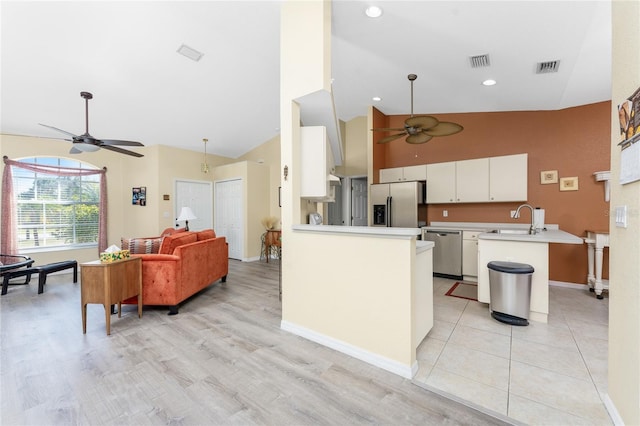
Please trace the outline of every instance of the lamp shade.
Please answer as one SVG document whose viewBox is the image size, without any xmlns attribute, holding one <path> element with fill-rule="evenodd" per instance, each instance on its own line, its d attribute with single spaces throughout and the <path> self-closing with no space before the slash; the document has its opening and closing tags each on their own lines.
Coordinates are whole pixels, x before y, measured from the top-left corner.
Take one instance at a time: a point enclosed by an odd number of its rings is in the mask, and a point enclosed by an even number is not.
<svg viewBox="0 0 640 426">
<path fill-rule="evenodd" d="M 182 207 L 179 215 L 177 219 L 179 221 L 184 221 L 193 220 L 197 219 L 190 207 Z"/>
</svg>

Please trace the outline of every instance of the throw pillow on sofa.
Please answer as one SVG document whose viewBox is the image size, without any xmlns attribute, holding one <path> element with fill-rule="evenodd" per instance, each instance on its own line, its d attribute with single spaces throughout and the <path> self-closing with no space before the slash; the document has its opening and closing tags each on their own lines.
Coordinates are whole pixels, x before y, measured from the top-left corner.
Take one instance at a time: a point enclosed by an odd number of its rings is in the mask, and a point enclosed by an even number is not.
<svg viewBox="0 0 640 426">
<path fill-rule="evenodd" d="M 126 238 L 122 237 L 121 240 L 121 250 L 129 250 L 130 254 L 152 254 L 158 253 L 163 240 L 163 237 L 155 238 Z"/>
<path fill-rule="evenodd" d="M 159 254 L 173 254 L 175 248 L 179 246 L 195 242 L 197 241 L 197 236 L 195 232 L 183 232 L 164 237 L 164 238 L 160 247 Z"/>
<path fill-rule="evenodd" d="M 197 241 L 201 241 L 217 237 L 213 229 L 207 229 L 200 231 L 196 232 L 197 236 Z"/>
</svg>

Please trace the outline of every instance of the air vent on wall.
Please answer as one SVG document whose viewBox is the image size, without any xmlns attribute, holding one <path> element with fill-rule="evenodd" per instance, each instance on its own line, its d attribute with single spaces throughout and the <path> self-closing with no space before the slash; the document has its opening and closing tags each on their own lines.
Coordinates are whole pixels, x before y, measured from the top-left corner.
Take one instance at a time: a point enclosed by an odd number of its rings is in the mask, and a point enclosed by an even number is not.
<svg viewBox="0 0 640 426">
<path fill-rule="evenodd" d="M 536 71 L 536 75 L 537 74 L 551 73 L 558 72 L 560 60 L 557 60 L 553 61 L 541 62 L 537 63 Z"/>
<path fill-rule="evenodd" d="M 481 55 L 471 56 L 470 59 L 471 67 L 474 68 L 486 67 L 490 66 L 490 62 L 488 53 L 483 55 Z"/>
</svg>

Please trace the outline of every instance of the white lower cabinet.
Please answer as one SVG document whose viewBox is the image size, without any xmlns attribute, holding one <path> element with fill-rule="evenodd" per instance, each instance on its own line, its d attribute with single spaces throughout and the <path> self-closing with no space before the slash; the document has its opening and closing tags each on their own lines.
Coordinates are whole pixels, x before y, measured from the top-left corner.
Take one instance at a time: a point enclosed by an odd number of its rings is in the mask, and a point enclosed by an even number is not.
<svg viewBox="0 0 640 426">
<path fill-rule="evenodd" d="M 463 278 L 468 281 L 477 281 L 478 273 L 478 235 L 483 231 L 463 231 L 462 252 L 462 268 Z"/>
</svg>

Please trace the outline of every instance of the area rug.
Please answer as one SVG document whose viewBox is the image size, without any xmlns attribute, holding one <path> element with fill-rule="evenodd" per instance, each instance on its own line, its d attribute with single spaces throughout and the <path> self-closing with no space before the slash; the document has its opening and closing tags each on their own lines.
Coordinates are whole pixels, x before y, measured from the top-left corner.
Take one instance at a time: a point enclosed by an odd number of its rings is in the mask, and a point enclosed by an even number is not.
<svg viewBox="0 0 640 426">
<path fill-rule="evenodd" d="M 448 296 L 456 297 L 471 300 L 477 300 L 477 284 L 469 282 L 457 282 L 444 294 Z"/>
</svg>

